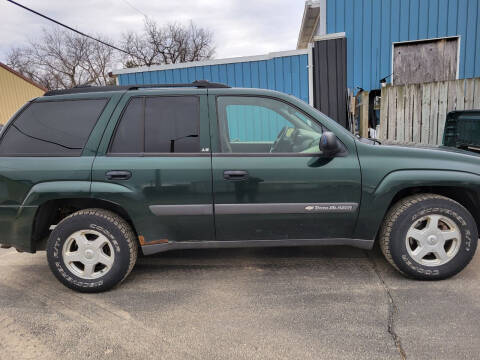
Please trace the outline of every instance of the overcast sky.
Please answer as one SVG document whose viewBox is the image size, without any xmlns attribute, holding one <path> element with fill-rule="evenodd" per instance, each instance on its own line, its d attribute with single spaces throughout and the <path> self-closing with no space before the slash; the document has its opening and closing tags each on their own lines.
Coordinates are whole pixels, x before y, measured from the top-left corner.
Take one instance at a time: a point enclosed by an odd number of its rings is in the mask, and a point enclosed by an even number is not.
<svg viewBox="0 0 480 360">
<path fill-rule="evenodd" d="M 50 0 L 18 0 L 16 1 L 88 34 L 102 34 L 117 41 L 126 30 L 141 31 L 143 24 L 143 12 L 160 24 L 177 21 L 187 24 L 191 19 L 200 26 L 209 28 L 214 34 L 216 49 L 215 58 L 220 58 L 264 54 L 270 52 L 295 49 L 304 7 L 304 0 L 84 0 L 80 1 Z M 43 27 L 50 27 L 55 25 L 4 0 L 0 0 L 0 61 L 5 61 L 9 49 L 13 46 L 22 44 L 35 37 Z"/>
</svg>

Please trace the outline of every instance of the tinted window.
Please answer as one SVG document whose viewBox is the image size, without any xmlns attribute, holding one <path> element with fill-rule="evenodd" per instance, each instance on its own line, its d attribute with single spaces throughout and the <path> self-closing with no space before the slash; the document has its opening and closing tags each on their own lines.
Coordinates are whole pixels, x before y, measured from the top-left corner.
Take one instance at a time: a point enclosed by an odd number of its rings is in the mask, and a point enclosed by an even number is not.
<svg viewBox="0 0 480 360">
<path fill-rule="evenodd" d="M 110 153 L 168 153 L 172 152 L 179 153 L 185 153 L 200 152 L 199 126 L 200 122 L 199 113 L 199 98 L 194 96 L 160 96 L 156 97 L 134 98 L 127 107 L 117 129 L 110 149 Z"/>
<path fill-rule="evenodd" d="M 139 153 L 143 152 L 143 120 L 144 98 L 133 98 L 127 106 L 126 110 L 125 110 L 118 126 L 116 132 L 110 151 L 114 153 Z"/>
<path fill-rule="evenodd" d="M 107 101 L 106 99 L 96 99 L 94 100 L 79 100 L 36 102 L 29 105 L 14 121 L 8 128 L 0 144 L 0 154 L 7 155 L 73 155 L 80 155 L 96 122 L 100 115 Z"/>
<path fill-rule="evenodd" d="M 321 126 L 294 107 L 284 102 L 269 98 L 255 97 L 240 97 L 227 96 L 218 98 L 218 109 L 220 140 L 222 152 L 245 153 L 319 153 L 319 142 L 322 132 Z"/>
<path fill-rule="evenodd" d="M 199 101 L 197 97 L 187 96 L 179 96 L 175 97 L 156 97 L 146 98 L 145 119 L 145 152 L 159 152 L 161 153 L 170 152 L 173 146 L 173 152 L 187 153 L 200 151 L 199 126 Z"/>
</svg>

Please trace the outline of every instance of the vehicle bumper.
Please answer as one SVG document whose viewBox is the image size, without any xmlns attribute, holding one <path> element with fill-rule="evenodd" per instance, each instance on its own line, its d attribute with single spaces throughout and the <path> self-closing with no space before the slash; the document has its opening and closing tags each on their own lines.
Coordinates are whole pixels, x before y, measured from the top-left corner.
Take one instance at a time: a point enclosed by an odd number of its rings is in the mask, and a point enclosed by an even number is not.
<svg viewBox="0 0 480 360">
<path fill-rule="evenodd" d="M 38 207 L 36 206 L 0 206 L 0 244 L 4 247 L 13 247 L 20 251 L 35 253 L 35 248 L 32 242 L 31 232 L 33 227 L 33 220 Z"/>
</svg>

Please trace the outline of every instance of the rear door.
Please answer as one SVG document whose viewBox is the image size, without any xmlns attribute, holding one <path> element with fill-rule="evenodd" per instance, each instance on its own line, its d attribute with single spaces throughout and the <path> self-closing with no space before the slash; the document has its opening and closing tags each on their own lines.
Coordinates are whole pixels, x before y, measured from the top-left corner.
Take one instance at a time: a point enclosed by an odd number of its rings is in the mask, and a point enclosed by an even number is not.
<svg viewBox="0 0 480 360">
<path fill-rule="evenodd" d="M 92 191 L 93 196 L 113 202 L 127 210 L 135 225 L 141 244 L 145 245 L 179 241 L 210 240 L 214 238 L 210 140 L 206 91 L 199 89 L 171 89 L 167 90 L 145 90 L 126 93 L 107 128 L 98 155 L 94 161 Z"/>
<path fill-rule="evenodd" d="M 358 212 L 361 190 L 361 180 L 360 169 L 353 140 L 345 145 L 345 151 L 336 158 L 323 158 L 319 152 L 319 139 L 325 127 L 306 112 L 282 99 L 240 93 L 233 95 L 225 93 L 221 90 L 211 90 L 209 94 L 210 114 L 216 118 L 212 123 L 212 132 L 216 139 L 211 143 L 215 148 L 212 156 L 216 230 L 217 240 L 260 240 L 349 238 L 352 234 Z"/>
</svg>

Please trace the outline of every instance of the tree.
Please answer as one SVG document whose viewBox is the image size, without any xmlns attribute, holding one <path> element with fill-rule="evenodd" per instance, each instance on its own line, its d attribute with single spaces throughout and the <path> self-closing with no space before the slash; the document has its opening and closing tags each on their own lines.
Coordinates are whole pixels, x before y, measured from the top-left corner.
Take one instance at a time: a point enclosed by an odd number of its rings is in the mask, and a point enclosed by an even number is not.
<svg viewBox="0 0 480 360">
<path fill-rule="evenodd" d="M 114 49 L 93 40 L 69 31 L 53 28 L 43 30 L 42 35 L 37 39 L 31 40 L 27 46 L 13 48 L 8 55 L 7 64 L 25 76 L 39 83 L 49 89 L 70 88 L 75 86 L 88 84 L 97 85 L 113 84 L 113 80 L 108 75 L 115 58 Z"/>
<path fill-rule="evenodd" d="M 184 62 L 204 60 L 212 58 L 215 49 L 213 43 L 213 34 L 207 29 L 197 27 L 192 21 L 188 26 L 177 23 L 168 24 L 164 26 L 160 26 L 155 22 L 146 17 L 143 32 L 139 34 L 132 32 L 127 33 L 123 36 L 122 47 L 129 55 L 123 56 L 123 66 L 128 67 L 147 66 L 163 64 L 171 64 Z"/>
</svg>

